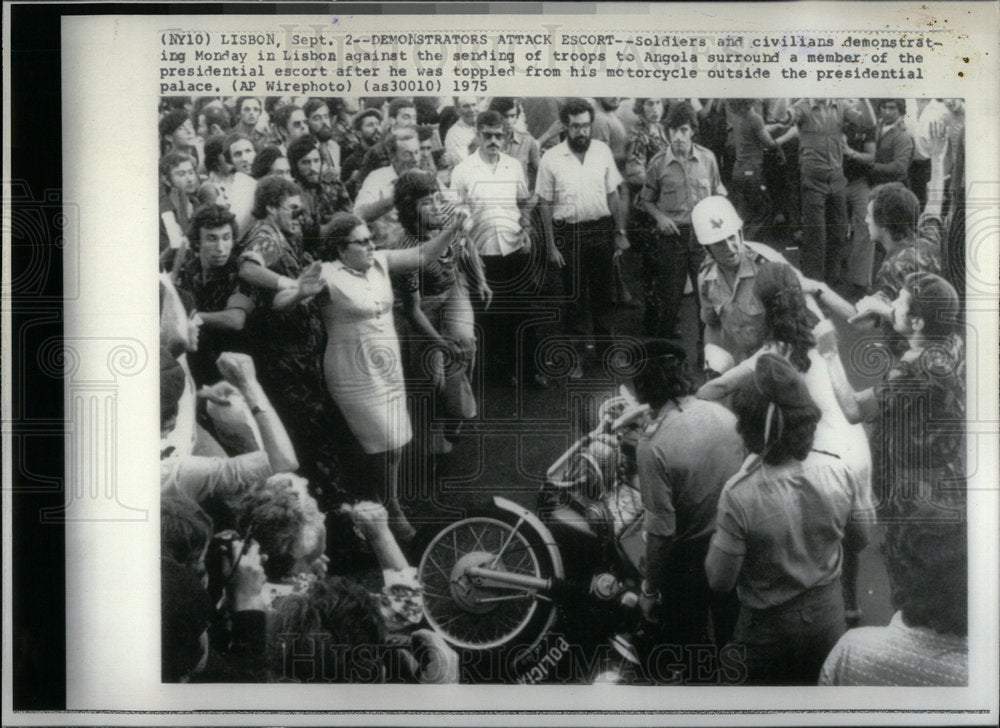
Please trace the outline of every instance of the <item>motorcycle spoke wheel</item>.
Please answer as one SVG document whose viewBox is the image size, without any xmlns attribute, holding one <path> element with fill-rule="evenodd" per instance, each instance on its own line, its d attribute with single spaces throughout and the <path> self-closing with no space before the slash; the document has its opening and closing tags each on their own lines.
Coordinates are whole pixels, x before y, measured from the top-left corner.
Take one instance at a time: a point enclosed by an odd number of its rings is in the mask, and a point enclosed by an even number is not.
<svg viewBox="0 0 1000 728">
<path fill-rule="evenodd" d="M 419 576 L 424 588 L 424 611 L 429 624 L 456 647 L 477 650 L 489 650 L 513 644 L 520 638 L 539 610 L 551 608 L 547 600 L 528 589 L 504 588 L 473 585 L 464 575 L 464 565 L 473 564 L 511 573 L 541 578 L 548 578 L 547 559 L 525 534 L 526 524 L 518 528 L 502 520 L 488 517 L 475 517 L 456 522 L 437 535 L 425 550 L 419 566 Z"/>
</svg>

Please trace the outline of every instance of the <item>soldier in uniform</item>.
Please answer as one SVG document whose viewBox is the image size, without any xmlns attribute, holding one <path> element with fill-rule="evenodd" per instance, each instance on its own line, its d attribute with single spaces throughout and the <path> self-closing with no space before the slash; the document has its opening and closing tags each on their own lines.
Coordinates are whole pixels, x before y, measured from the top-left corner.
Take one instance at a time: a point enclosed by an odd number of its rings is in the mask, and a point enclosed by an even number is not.
<svg viewBox="0 0 1000 728">
<path fill-rule="evenodd" d="M 638 402 L 651 405 L 652 417 L 637 445 L 637 466 L 645 511 L 646 573 L 641 590 L 640 605 L 647 620 L 659 623 L 657 642 L 681 646 L 709 644 L 708 616 L 711 610 L 714 642 L 721 647 L 730 638 L 739 607 L 733 594 L 713 596 L 708 584 L 704 564 L 715 522 L 718 499 L 726 482 L 739 470 L 744 458 L 744 447 L 736 428 L 736 417 L 722 405 L 693 398 L 693 385 L 686 369 L 684 348 L 667 340 L 653 339 L 644 344 L 644 359 L 632 384 Z"/>
<path fill-rule="evenodd" d="M 735 363 L 739 363 L 755 352 L 763 344 L 764 324 L 764 309 L 754 292 L 754 281 L 758 266 L 765 261 L 788 263 L 781 254 L 765 245 L 743 240 L 743 222 L 729 200 L 721 196 L 710 196 L 701 201 L 692 209 L 691 220 L 698 242 L 710 252 L 698 273 L 701 314 L 701 321 L 705 327 L 704 341 L 722 348 L 731 354 Z M 812 293 L 819 287 L 817 283 L 803 279 L 803 289 Z"/>
</svg>

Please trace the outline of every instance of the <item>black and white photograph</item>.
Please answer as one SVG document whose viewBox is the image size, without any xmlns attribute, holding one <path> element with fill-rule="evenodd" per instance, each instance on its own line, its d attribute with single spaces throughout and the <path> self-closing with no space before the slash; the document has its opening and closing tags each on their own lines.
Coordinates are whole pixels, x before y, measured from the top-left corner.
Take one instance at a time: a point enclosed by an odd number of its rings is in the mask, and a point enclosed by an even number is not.
<svg viewBox="0 0 1000 728">
<path fill-rule="evenodd" d="M 162 670 L 164 681 L 343 682 L 961 686 L 968 684 L 963 213 L 964 100 L 895 98 L 221 97 L 163 96 L 159 108 L 160 176 Z"/>
</svg>

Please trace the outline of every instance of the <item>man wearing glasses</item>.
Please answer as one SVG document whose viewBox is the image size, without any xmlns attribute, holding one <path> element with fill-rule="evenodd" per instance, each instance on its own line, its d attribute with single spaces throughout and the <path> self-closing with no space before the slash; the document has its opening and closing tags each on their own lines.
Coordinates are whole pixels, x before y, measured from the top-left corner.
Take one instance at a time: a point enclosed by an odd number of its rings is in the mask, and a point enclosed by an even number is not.
<svg viewBox="0 0 1000 728">
<path fill-rule="evenodd" d="M 487 283 L 495 294 L 494 311 L 479 311 L 484 331 L 484 351 L 480 360 L 494 366 L 493 377 L 516 383 L 518 374 L 518 352 L 521 351 L 522 375 L 544 386 L 544 379 L 534 372 L 534 339 L 530 328 L 524 330 L 525 341 L 518 341 L 519 324 L 530 314 L 534 278 L 531 269 L 530 241 L 531 211 L 534 206 L 520 161 L 501 151 L 508 136 L 503 117 L 496 110 L 480 113 L 476 121 L 477 150 L 458 164 L 453 171 L 451 189 L 461 203 L 469 208 L 471 215 L 470 240 L 482 259 Z"/>
<path fill-rule="evenodd" d="M 569 99 L 560 111 L 560 119 L 567 133 L 567 139 L 544 154 L 540 163 L 536 186 L 544 229 L 549 263 L 563 270 L 564 295 L 568 298 L 566 322 L 567 330 L 579 344 L 585 344 L 588 307 L 596 347 L 600 355 L 611 343 L 611 330 L 606 318 L 612 314 L 613 259 L 630 246 L 625 231 L 625 215 L 620 204 L 618 188 L 623 181 L 609 147 L 603 142 L 591 139 L 591 128 L 594 117 L 593 107 L 584 99 Z M 582 377 L 581 362 L 578 358 L 570 375 L 574 380 Z"/>
</svg>

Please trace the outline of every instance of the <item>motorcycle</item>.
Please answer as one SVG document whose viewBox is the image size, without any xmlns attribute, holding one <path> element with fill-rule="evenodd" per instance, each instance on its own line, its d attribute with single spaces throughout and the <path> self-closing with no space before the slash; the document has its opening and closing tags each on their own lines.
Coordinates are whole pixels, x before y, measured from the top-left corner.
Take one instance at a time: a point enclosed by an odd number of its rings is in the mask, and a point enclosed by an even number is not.
<svg viewBox="0 0 1000 728">
<path fill-rule="evenodd" d="M 638 405 L 624 388 L 600 406 L 596 428 L 575 442 L 548 470 L 533 512 L 503 497 L 493 496 L 491 509 L 450 524 L 431 539 L 417 566 L 424 589 L 424 611 L 428 623 L 462 655 L 464 678 L 472 682 L 617 682 L 640 662 L 631 638 L 642 627 L 637 603 L 644 562 L 643 511 L 635 463 L 635 447 L 647 419 L 648 406 Z"/>
</svg>

